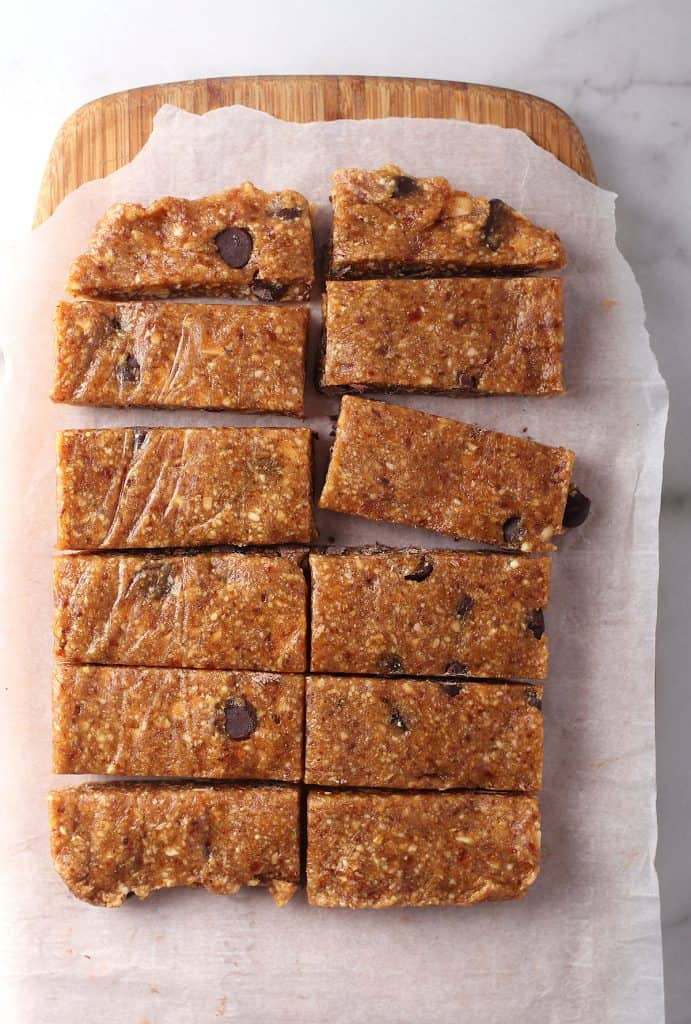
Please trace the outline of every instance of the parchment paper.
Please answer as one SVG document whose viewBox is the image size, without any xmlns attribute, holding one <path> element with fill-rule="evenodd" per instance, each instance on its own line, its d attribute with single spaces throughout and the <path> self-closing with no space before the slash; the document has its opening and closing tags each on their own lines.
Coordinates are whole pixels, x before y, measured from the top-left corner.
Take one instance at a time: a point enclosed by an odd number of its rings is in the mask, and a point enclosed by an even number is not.
<svg viewBox="0 0 691 1024">
<path fill-rule="evenodd" d="M 4 759 L 2 814 L 2 966 L 8 1023 L 200 1024 L 221 1019 L 272 1024 L 480 1022 L 484 1024 L 663 1021 L 658 893 L 655 874 L 654 675 L 659 500 L 667 397 L 645 330 L 640 292 L 615 243 L 614 196 L 587 183 L 517 132 L 450 121 L 392 120 L 294 125 L 239 107 L 197 117 L 167 106 L 158 114 L 152 138 L 131 165 L 72 194 L 18 251 L 0 339 L 4 355 L 0 434 L 3 462 L 0 534 L 2 557 L 0 726 Z M 553 658 L 545 696 L 546 748 L 542 875 L 524 902 L 438 910 L 339 911 L 309 908 L 302 894 L 281 911 L 258 889 L 225 899 L 194 890 L 166 892 L 111 912 L 79 904 L 54 873 L 49 856 L 45 794 L 50 787 L 51 553 L 54 540 L 54 430 L 69 425 L 287 423 L 276 417 L 82 410 L 51 406 L 47 398 L 52 378 L 52 313 L 72 258 L 82 249 L 97 218 L 115 200 L 151 201 L 162 194 L 200 195 L 249 179 L 267 189 L 295 187 L 319 204 L 318 227 L 325 230 L 330 173 L 342 165 L 374 166 L 395 161 L 415 175 L 444 174 L 462 189 L 501 197 L 560 234 L 566 246 L 567 396 L 551 399 L 387 399 L 562 445 L 577 451 L 576 482 L 594 501 L 589 522 L 561 541 L 554 562 L 552 601 L 547 616 Z M 341 542 L 444 543 L 431 534 L 321 514 L 320 533 Z M 321 432 L 317 488 L 321 483 L 335 402 L 309 392 L 310 422 Z"/>
</svg>

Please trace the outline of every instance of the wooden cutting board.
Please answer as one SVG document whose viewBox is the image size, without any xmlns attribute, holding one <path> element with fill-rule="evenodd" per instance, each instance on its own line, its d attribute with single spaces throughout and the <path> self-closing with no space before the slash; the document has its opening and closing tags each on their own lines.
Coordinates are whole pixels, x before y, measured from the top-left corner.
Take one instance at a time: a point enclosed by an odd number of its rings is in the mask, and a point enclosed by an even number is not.
<svg viewBox="0 0 691 1024">
<path fill-rule="evenodd" d="M 107 175 L 133 159 L 150 134 L 154 115 L 167 102 L 196 113 L 238 103 L 293 121 L 376 118 L 390 116 L 451 118 L 521 129 L 533 140 L 590 181 L 595 181 L 593 165 L 581 133 L 565 112 L 550 102 L 529 94 L 491 86 L 423 79 L 346 76 L 261 76 L 206 79 L 148 86 L 109 95 L 86 104 L 67 119 L 54 142 L 43 177 L 35 217 L 35 226 L 46 220 L 68 193 L 87 181 Z"/>
</svg>

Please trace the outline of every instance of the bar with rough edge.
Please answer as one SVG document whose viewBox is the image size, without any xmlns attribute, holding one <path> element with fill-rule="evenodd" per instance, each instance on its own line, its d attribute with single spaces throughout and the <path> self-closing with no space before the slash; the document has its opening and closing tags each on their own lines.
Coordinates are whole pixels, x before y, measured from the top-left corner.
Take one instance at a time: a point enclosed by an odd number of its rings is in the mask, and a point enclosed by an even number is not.
<svg viewBox="0 0 691 1024">
<path fill-rule="evenodd" d="M 80 666 L 59 662 L 55 666 L 53 688 L 53 769 L 56 773 L 199 778 L 232 778 L 297 782 L 302 779 L 304 676 L 180 669 L 136 668 L 88 665 Z"/>
<path fill-rule="evenodd" d="M 324 298 L 324 338 L 319 385 L 326 392 L 362 391 L 435 393 L 453 395 L 509 394 L 524 395 L 553 395 L 562 393 L 563 304 L 561 279 L 554 277 L 518 278 L 475 278 L 404 280 L 328 281 Z"/>
<path fill-rule="evenodd" d="M 57 476 L 58 528 L 57 546 L 61 549 L 138 549 L 229 544 L 238 546 L 310 542 L 314 533 L 312 509 L 312 432 L 306 428 L 140 428 L 69 430 L 57 434 L 58 468 Z"/>
<path fill-rule="evenodd" d="M 213 551 L 208 553 L 59 555 L 54 558 L 55 656 L 77 663 L 244 670 L 295 673 L 306 669 L 306 579 L 297 556 Z"/>
<path fill-rule="evenodd" d="M 119 907 L 131 893 L 143 900 L 156 890 L 179 886 L 198 886 L 218 894 L 233 894 L 243 886 L 266 886 L 279 907 L 288 902 L 298 887 L 300 875 L 299 827 L 299 794 L 296 786 L 201 786 L 113 783 L 85 785 L 52 791 L 49 796 L 50 840 L 55 869 L 74 896 L 100 907 Z"/>
<path fill-rule="evenodd" d="M 342 400 L 331 460 L 319 503 L 321 508 L 366 518 L 431 529 L 440 533 L 523 552 L 544 552 L 554 550 L 553 538 L 563 533 L 575 455 L 571 451 L 388 403 L 372 401 L 345 395 Z"/>
<path fill-rule="evenodd" d="M 543 752 L 542 686 L 533 685 L 347 676 L 312 676 L 307 678 L 305 782 L 316 785 L 444 790 L 454 788 L 530 792 L 541 789 Z"/>
<path fill-rule="evenodd" d="M 52 398 L 56 402 L 80 405 L 222 410 L 303 415 L 305 353 L 309 313 L 306 307 L 233 305 L 210 303 L 80 301 L 58 303 L 55 316 L 56 369 Z"/>
<path fill-rule="evenodd" d="M 308 300 L 314 277 L 313 239 L 309 204 L 305 197 L 292 190 L 268 193 L 249 183 L 198 199 L 163 197 L 146 208 L 136 203 L 120 203 L 110 207 L 99 221 L 91 237 L 86 252 L 75 259 L 69 271 L 67 290 L 74 296 L 119 299 L 163 298 L 171 296 L 210 296 L 248 298 L 263 302 Z"/>
<path fill-rule="evenodd" d="M 548 673 L 548 649 L 543 610 L 549 601 L 550 559 L 455 551 L 417 551 L 387 550 L 368 553 L 354 550 L 339 554 L 311 554 L 311 672 L 322 674 L 474 677 L 500 679 L 544 679 Z"/>
<path fill-rule="evenodd" d="M 405 173 L 397 166 L 388 165 L 376 170 L 342 169 L 335 172 L 332 183 L 333 225 L 329 277 L 339 279 L 390 277 L 443 277 L 474 273 L 514 274 L 562 268 L 566 262 L 564 248 L 554 230 L 539 227 L 498 198 L 487 199 L 453 189 L 447 179 L 441 177 L 417 178 Z"/>
<path fill-rule="evenodd" d="M 307 896 L 309 903 L 323 907 L 370 908 L 410 906 L 466 905 L 488 900 L 508 900 L 522 897 L 538 875 L 540 858 L 540 807 L 535 796 L 468 793 L 385 793 L 341 791 L 311 791 L 308 797 L 307 838 Z"/>
</svg>

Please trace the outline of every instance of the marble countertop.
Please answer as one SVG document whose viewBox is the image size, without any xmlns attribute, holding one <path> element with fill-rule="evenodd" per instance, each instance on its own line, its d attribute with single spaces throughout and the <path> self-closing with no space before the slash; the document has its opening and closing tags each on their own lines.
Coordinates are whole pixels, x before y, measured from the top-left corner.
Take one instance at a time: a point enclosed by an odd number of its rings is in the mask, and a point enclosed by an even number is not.
<svg viewBox="0 0 691 1024">
<path fill-rule="evenodd" d="M 671 394 L 661 525 L 661 572 L 657 667 L 657 702 L 659 847 L 657 861 L 661 884 L 668 1024 L 691 1024 L 691 689 L 688 680 L 691 592 L 691 346 L 688 335 L 691 322 L 691 67 L 688 44 L 691 33 L 691 5 L 685 0 L 627 3 L 616 0 L 582 0 L 576 5 L 544 0 L 494 0 L 429 0 L 418 8 L 399 0 L 353 0 L 347 5 L 266 0 L 259 7 L 203 2 L 195 6 L 195 20 L 181 0 L 99 5 L 79 0 L 61 6 L 26 0 L 5 12 L 0 47 L 0 100 L 6 139 L 11 140 L 1 167 L 5 245 L 0 246 L 0 265 L 11 257 L 11 244 L 28 230 L 46 154 L 59 125 L 78 105 L 108 92 L 153 82 L 231 74 L 340 73 L 403 75 L 484 82 L 536 93 L 562 106 L 580 126 L 589 147 L 600 185 L 617 192 L 618 242 L 641 284 L 652 342 Z"/>
</svg>

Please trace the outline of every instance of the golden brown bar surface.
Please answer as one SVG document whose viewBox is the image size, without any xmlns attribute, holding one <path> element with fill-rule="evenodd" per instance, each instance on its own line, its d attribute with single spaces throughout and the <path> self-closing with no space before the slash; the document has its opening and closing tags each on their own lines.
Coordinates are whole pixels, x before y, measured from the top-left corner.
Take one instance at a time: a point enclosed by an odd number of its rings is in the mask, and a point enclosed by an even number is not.
<svg viewBox="0 0 691 1024">
<path fill-rule="evenodd" d="M 142 298 L 164 298 L 171 295 L 230 296 L 261 301 L 298 301 L 308 299 L 314 276 L 313 245 L 309 203 L 296 191 L 264 192 L 249 182 L 197 200 L 164 197 L 145 208 L 133 202 L 111 206 L 95 227 L 86 252 L 73 261 L 66 288 L 72 295 L 119 299 Z"/>
<path fill-rule="evenodd" d="M 116 664 L 149 667 L 184 667 L 302 673 L 306 667 L 306 581 L 302 569 L 289 558 L 276 555 L 212 552 L 196 554 L 154 555 L 114 554 L 57 556 L 54 561 L 55 655 L 77 663 Z"/>
<path fill-rule="evenodd" d="M 382 908 L 397 906 L 464 905 L 485 901 L 521 898 L 538 875 L 540 850 L 540 813 L 538 800 L 533 796 L 462 793 L 428 793 L 413 794 L 312 791 L 308 799 L 307 894 L 309 903 L 327 907 Z"/>
<path fill-rule="evenodd" d="M 159 302 L 123 303 L 93 300 L 58 303 L 55 316 L 56 372 L 52 400 L 72 404 L 170 408 L 192 408 L 303 415 L 304 370 L 308 320 L 307 307 L 226 305 L 213 303 L 181 303 Z"/>
<path fill-rule="evenodd" d="M 312 676 L 307 679 L 305 781 L 313 785 L 427 789 L 458 788 L 532 792 L 541 789 L 543 749 L 542 687 L 467 682 L 328 676 Z"/>
<path fill-rule="evenodd" d="M 58 435 L 58 547 L 62 549 L 133 549 L 227 544 L 248 545 L 309 542 L 313 538 L 312 495 L 312 434 L 308 428 L 228 428 L 158 429 L 131 428 L 62 431 Z"/>
<path fill-rule="evenodd" d="M 320 385 L 324 390 L 360 390 L 428 393 L 549 395 L 562 393 L 563 302 L 561 278 L 540 277 L 536 278 L 473 278 L 410 280 L 328 281 L 324 301 L 325 340 Z"/>
<path fill-rule="evenodd" d="M 53 689 L 53 769 L 55 773 L 204 778 L 234 778 L 299 782 L 302 776 L 304 676 L 174 669 L 79 666 L 59 662 L 55 667 Z"/>
<path fill-rule="evenodd" d="M 563 245 L 554 231 L 539 227 L 499 199 L 487 199 L 454 190 L 445 178 L 413 178 L 391 164 L 377 170 L 343 169 L 335 172 L 332 183 L 333 227 L 330 278 L 441 277 L 469 273 L 515 273 L 562 268 L 566 261 Z"/>
<path fill-rule="evenodd" d="M 342 400 L 334 447 L 319 506 L 333 511 L 435 530 L 441 533 L 524 552 L 553 551 L 552 538 L 564 532 L 563 521 L 575 457 L 571 451 L 386 403 L 345 396 Z"/>
<path fill-rule="evenodd" d="M 543 611 L 549 600 L 550 560 L 546 558 L 525 558 L 506 555 L 448 551 L 411 552 L 390 550 L 376 553 L 310 554 L 312 607 L 311 672 L 391 676 L 395 675 L 541 679 L 547 676 L 548 650 Z"/>
<path fill-rule="evenodd" d="M 97 906 L 118 907 L 131 892 L 143 900 L 155 890 L 177 886 L 199 886 L 218 894 L 234 894 L 244 885 L 266 885 L 277 904 L 285 905 L 297 889 L 300 872 L 299 841 L 299 799 L 296 787 L 262 786 L 207 786 L 161 785 L 149 784 L 93 784 L 53 791 L 49 797 L 51 848 L 55 868 L 73 895 Z"/>
</svg>

